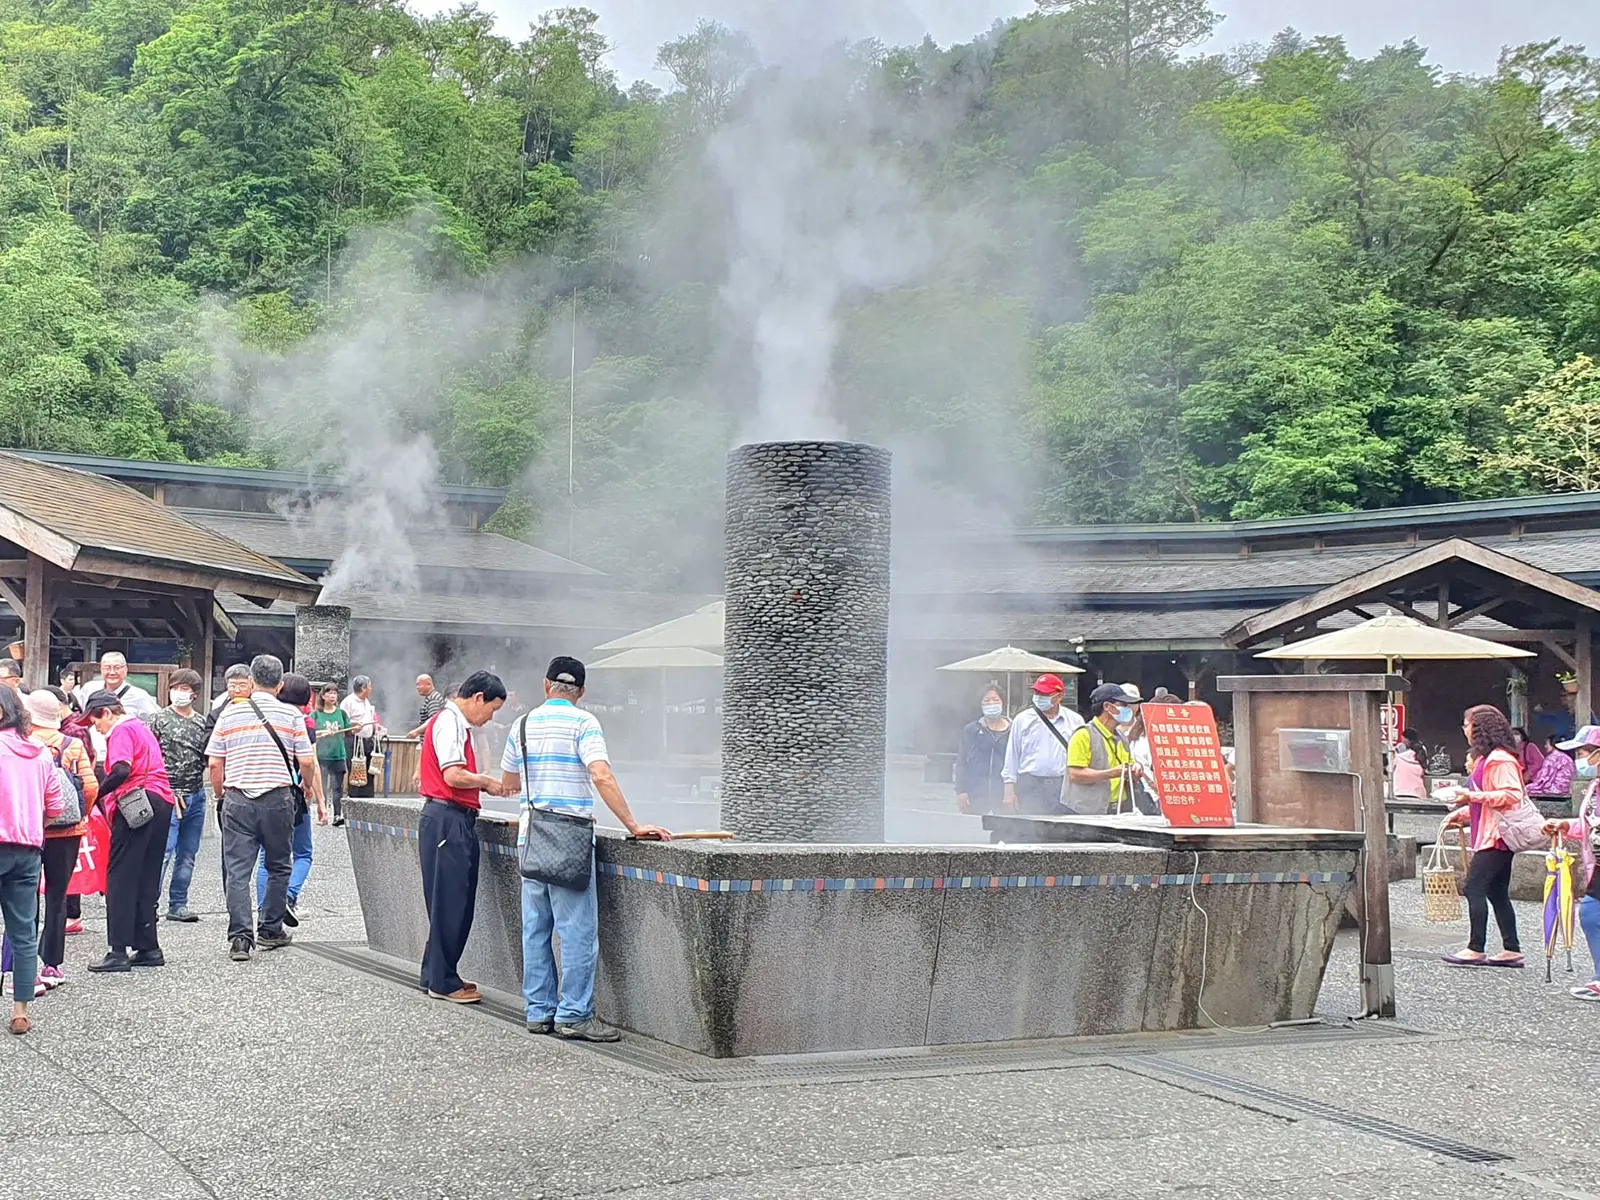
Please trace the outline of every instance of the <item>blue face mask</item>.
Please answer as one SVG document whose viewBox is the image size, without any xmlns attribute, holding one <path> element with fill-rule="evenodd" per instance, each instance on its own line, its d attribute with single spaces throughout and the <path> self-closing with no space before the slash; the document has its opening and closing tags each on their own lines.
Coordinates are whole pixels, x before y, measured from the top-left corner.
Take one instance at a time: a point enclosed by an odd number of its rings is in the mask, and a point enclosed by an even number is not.
<svg viewBox="0 0 1600 1200">
<path fill-rule="evenodd" d="M 1033 702 L 1035 708 L 1042 712 L 1047 711 L 1052 705 L 1054 701 L 1054 695 L 1034 695 Z"/>
<path fill-rule="evenodd" d="M 1117 724 L 1122 725 L 1129 724 L 1132 722 L 1134 714 L 1131 706 L 1122 706 L 1115 711 L 1114 719 Z"/>
<path fill-rule="evenodd" d="M 1584 779 L 1593 779 L 1600 775 L 1600 765 L 1592 761 L 1587 761 L 1576 764 L 1576 776 Z"/>
</svg>

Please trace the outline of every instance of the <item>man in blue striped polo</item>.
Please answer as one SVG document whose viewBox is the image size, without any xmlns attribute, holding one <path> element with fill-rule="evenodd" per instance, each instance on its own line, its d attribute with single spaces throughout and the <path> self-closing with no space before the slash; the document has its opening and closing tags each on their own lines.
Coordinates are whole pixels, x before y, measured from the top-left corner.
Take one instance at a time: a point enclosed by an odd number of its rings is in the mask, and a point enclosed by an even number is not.
<svg viewBox="0 0 1600 1200">
<path fill-rule="evenodd" d="M 611 770 L 603 731 L 595 715 L 575 706 L 585 691 L 586 669 L 579 660 L 560 655 L 550 662 L 544 682 L 545 703 L 513 725 L 501 760 L 503 793 L 520 795 L 522 804 L 593 818 L 596 791 L 632 837 L 665 840 L 672 836 L 665 828 L 636 822 Z M 522 897 L 525 1017 L 528 1031 L 576 1040 L 601 1042 L 618 1041 L 618 1032 L 593 1017 L 593 993 L 598 947 L 598 918 L 595 878 L 592 868 L 585 888 L 571 889 L 524 878 Z M 559 936 L 561 951 L 559 986 L 551 935 Z"/>
</svg>

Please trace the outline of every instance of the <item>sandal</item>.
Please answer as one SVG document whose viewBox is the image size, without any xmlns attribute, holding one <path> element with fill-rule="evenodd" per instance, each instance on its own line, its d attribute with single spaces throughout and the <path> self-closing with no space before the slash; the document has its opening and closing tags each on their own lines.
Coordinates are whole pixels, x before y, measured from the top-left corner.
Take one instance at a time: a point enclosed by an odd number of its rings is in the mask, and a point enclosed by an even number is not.
<svg viewBox="0 0 1600 1200">
<path fill-rule="evenodd" d="M 10 1031 L 13 1035 L 20 1036 L 27 1034 L 31 1029 L 31 1022 L 28 1017 L 19 1015 L 11 1017 L 10 1026 Z"/>
</svg>

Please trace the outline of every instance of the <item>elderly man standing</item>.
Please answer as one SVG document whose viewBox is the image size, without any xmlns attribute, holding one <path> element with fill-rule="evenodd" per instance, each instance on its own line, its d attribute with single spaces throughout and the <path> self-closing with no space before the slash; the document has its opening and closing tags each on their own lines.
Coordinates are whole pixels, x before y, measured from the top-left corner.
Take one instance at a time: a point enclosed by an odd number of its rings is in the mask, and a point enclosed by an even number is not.
<svg viewBox="0 0 1600 1200">
<path fill-rule="evenodd" d="M 1005 808 L 1027 814 L 1041 815 L 1062 813 L 1062 796 L 1067 768 L 1067 747 L 1070 736 L 1085 723 L 1078 714 L 1063 706 L 1065 686 L 1059 676 L 1044 673 L 1033 684 L 1033 708 L 1015 717 L 1008 741 L 1003 773 Z"/>
<path fill-rule="evenodd" d="M 1121 684 L 1105 683 L 1095 688 L 1090 697 L 1091 720 L 1071 734 L 1067 755 L 1067 782 L 1062 803 L 1070 813 L 1098 815 L 1121 810 L 1125 798 L 1134 812 L 1132 789 L 1145 774 L 1118 728 L 1130 726 L 1142 701 L 1137 691 Z"/>
<path fill-rule="evenodd" d="M 425 726 L 445 706 L 446 700 L 442 692 L 437 689 L 431 676 L 427 674 L 422 674 L 417 677 L 415 686 L 419 697 L 419 724 L 404 735 L 408 738 L 419 738 Z"/>
<path fill-rule="evenodd" d="M 596 716 L 575 706 L 585 691 L 586 667 L 579 660 L 561 655 L 550 662 L 544 683 L 545 702 L 513 725 L 501 761 L 503 794 L 520 794 L 524 806 L 563 812 L 593 820 L 595 791 L 627 830 L 636 838 L 670 840 L 667 829 L 636 822 L 610 767 L 603 731 Z M 618 1041 L 618 1032 L 593 1017 L 593 990 L 598 948 L 597 894 L 592 863 L 584 888 L 568 888 L 524 878 L 522 901 L 525 1019 L 529 1032 L 592 1042 Z M 559 938 L 561 950 L 559 988 L 551 934 Z"/>
<path fill-rule="evenodd" d="M 100 676 L 81 685 L 75 693 L 80 708 L 86 708 L 88 697 L 101 690 L 109 691 L 115 696 L 126 713 L 146 720 L 160 710 L 159 706 L 151 695 L 143 689 L 127 681 L 128 665 L 124 654 L 115 651 L 103 654 L 100 661 Z M 96 760 L 100 762 L 102 755 L 96 754 Z"/>
<path fill-rule="evenodd" d="M 316 761 L 302 712 L 277 700 L 284 673 L 282 662 L 273 655 L 257 655 L 250 666 L 253 691 L 247 698 L 223 707 L 206 749 L 213 790 L 224 797 L 221 817 L 231 959 L 248 962 L 252 949 L 273 950 L 291 942 L 283 927 L 292 859 L 292 844 L 297 808 L 292 788 L 300 784 L 313 799 L 321 794 Z M 254 921 L 252 886 L 258 855 L 264 854 L 268 881 L 258 925 Z"/>
<path fill-rule="evenodd" d="M 486 723 L 506 700 L 506 690 L 500 678 L 486 671 L 477 671 L 463 681 L 457 694 L 425 726 L 420 756 L 421 793 L 425 800 L 419 824 L 419 842 L 425 905 L 429 920 L 429 933 L 421 964 L 421 984 L 430 997 L 460 1004 L 477 1004 L 482 999 L 476 984 L 462 980 L 457 970 L 474 920 L 480 856 L 475 824 L 481 807 L 480 793 L 503 794 L 501 783 L 489 774 L 478 772 L 471 730 Z"/>
</svg>

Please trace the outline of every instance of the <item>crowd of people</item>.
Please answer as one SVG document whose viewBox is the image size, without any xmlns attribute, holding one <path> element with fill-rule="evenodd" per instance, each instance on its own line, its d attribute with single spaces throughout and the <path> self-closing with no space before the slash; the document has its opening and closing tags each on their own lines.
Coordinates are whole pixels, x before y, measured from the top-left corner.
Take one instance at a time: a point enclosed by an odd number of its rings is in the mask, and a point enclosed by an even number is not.
<svg viewBox="0 0 1600 1200">
<path fill-rule="evenodd" d="M 1548 737 L 1542 749 L 1495 706 L 1481 705 L 1465 712 L 1461 730 L 1468 746 L 1466 782 L 1429 791 L 1426 750 L 1413 729 L 1405 729 L 1391 759 L 1395 796 L 1442 800 L 1450 806 L 1443 829 L 1460 829 L 1471 854 L 1464 887 L 1470 919 L 1467 947 L 1443 958 L 1451 967 L 1525 967 L 1510 890 L 1515 853 L 1505 824 L 1536 797 L 1570 799 L 1573 779 L 1590 781 L 1573 819 L 1541 822 L 1541 836 L 1577 845 L 1579 853 L 1577 918 L 1594 960 L 1594 979 L 1569 991 L 1575 999 L 1600 1002 L 1600 726 L 1584 725 L 1571 740 Z M 1010 718 L 999 684 L 989 683 L 979 695 L 980 715 L 962 730 L 953 769 L 958 809 L 968 813 L 1097 814 L 1125 811 L 1156 812 L 1152 767 L 1140 712 L 1144 700 L 1135 684 L 1101 683 L 1089 696 L 1087 719 L 1064 703 L 1066 685 L 1057 675 L 1043 674 L 1034 681 L 1030 708 Z M 1487 952 L 1488 925 L 1491 911 L 1500 934 L 1501 950 Z M 1152 699 L 1175 701 L 1175 697 L 1158 692 Z"/>
<path fill-rule="evenodd" d="M 169 673 L 166 706 L 128 678 L 126 656 L 112 651 L 101 658 L 97 677 L 81 682 L 64 671 L 61 684 L 26 691 L 16 662 L 0 659 L 0 898 L 10 970 L 13 1034 L 31 1030 L 30 1003 L 67 981 L 66 938 L 82 931 L 81 893 L 104 892 L 107 948 L 87 971 L 117 974 L 166 964 L 156 927 L 165 880 L 167 921 L 197 923 L 190 893 L 210 796 L 216 804 L 230 957 L 237 961 L 289 944 L 298 921 L 296 909 L 313 861 L 312 817 L 341 826 L 350 763 L 369 765 L 384 731 L 371 701 L 371 679 L 357 677 L 342 701 L 337 686 L 327 684 L 313 701 L 312 684 L 265 653 L 224 671 L 224 690 L 206 710 L 200 674 L 184 667 Z M 445 698 L 425 674 L 417 682 L 421 733 L 445 707 Z"/>
</svg>

